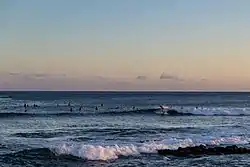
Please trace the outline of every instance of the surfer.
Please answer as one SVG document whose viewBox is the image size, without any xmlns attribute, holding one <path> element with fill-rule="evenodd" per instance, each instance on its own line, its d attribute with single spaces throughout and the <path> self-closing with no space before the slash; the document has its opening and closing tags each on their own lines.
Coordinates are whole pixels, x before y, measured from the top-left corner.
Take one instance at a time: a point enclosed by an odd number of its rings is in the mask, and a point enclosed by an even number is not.
<svg viewBox="0 0 250 167">
<path fill-rule="evenodd" d="M 71 106 L 70 111 L 71 113 L 73 110 Z"/>
<path fill-rule="evenodd" d="M 80 106 L 79 111 L 83 110 L 82 109 L 82 106 Z"/>
<path fill-rule="evenodd" d="M 164 113 L 164 108 L 161 104 L 160 106 L 162 113 L 163 116 L 165 112 Z"/>
</svg>

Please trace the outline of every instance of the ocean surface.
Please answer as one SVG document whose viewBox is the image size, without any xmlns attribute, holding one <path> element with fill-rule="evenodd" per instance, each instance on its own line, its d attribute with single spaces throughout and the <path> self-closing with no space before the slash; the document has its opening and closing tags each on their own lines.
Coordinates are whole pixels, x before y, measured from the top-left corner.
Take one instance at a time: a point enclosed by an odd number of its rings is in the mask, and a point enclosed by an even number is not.
<svg viewBox="0 0 250 167">
<path fill-rule="evenodd" d="M 202 144 L 211 145 L 228 145 L 232 144 L 249 147 L 250 135 L 250 93 L 232 93 L 228 92 L 220 93 L 212 92 L 208 93 L 202 92 L 0 92 L 0 166 L 46 166 L 50 167 L 55 166 L 85 167 L 89 166 L 96 167 L 101 166 L 105 167 L 142 166 L 155 167 L 172 166 L 176 167 L 193 166 L 203 167 L 208 166 L 250 166 L 250 155 L 230 155 L 208 156 L 188 158 L 169 156 L 165 157 L 157 154 L 158 149 L 175 149 Z M 194 114 L 187 116 L 173 116 L 160 114 L 160 105 L 176 109 L 180 112 Z M 29 106 L 24 107 L 25 103 Z"/>
</svg>

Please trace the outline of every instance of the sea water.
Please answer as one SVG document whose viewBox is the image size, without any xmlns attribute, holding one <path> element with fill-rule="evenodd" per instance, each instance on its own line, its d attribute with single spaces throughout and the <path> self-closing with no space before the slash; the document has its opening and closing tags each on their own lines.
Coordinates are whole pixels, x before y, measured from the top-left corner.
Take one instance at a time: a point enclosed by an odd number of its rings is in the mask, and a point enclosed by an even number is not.
<svg viewBox="0 0 250 167">
<path fill-rule="evenodd" d="M 229 145 L 233 144 L 248 147 L 250 134 L 250 93 L 214 92 L 0 92 L 0 166 L 107 166 L 111 167 L 128 166 L 202 166 L 250 166 L 250 155 L 228 155 L 181 158 L 170 156 L 157 155 L 157 149 L 175 149 L 202 144 L 211 145 Z M 193 115 L 173 116 L 161 113 L 160 105 L 174 109 L 182 113 L 190 113 Z"/>
</svg>

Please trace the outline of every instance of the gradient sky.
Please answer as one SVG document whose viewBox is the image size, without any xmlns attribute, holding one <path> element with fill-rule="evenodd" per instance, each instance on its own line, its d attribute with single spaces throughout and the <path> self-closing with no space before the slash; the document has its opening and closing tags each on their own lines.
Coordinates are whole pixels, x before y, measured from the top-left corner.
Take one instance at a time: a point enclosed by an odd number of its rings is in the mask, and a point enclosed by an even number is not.
<svg viewBox="0 0 250 167">
<path fill-rule="evenodd" d="M 71 0 L 43 0 L 39 1 L 31 0 L 0 0 L 0 90 L 20 89 L 41 90 L 250 90 L 250 0 L 244 0 Z"/>
</svg>

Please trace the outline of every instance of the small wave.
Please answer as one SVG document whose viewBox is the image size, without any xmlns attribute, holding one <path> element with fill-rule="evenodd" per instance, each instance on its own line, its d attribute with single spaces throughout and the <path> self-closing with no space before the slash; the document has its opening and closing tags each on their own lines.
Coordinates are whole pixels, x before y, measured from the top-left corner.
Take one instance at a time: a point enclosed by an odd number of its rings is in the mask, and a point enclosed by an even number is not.
<svg viewBox="0 0 250 167">
<path fill-rule="evenodd" d="M 12 100 L 12 98 L 8 96 L 0 96 L 0 100 L 1 102 L 5 102 L 6 100 L 6 102 Z"/>
<path fill-rule="evenodd" d="M 56 116 L 80 116 L 97 115 L 121 115 L 138 114 L 156 114 L 153 112 L 159 110 L 157 109 L 141 109 L 143 110 L 119 111 L 101 112 L 80 112 L 82 113 L 67 112 L 49 113 L 33 113 L 35 112 L 30 113 L 18 112 L 4 112 L 0 113 L 0 118 L 11 117 L 31 117 L 29 116 L 38 117 Z"/>
<path fill-rule="evenodd" d="M 87 134 L 91 134 L 95 133 L 95 136 L 104 135 L 109 136 L 116 135 L 117 137 L 126 136 L 144 135 L 148 135 L 153 134 L 151 135 L 156 135 L 160 133 L 173 132 L 177 133 L 189 131 L 200 133 L 203 129 L 200 127 L 193 127 L 185 126 L 183 127 L 176 127 L 156 128 L 147 127 L 145 128 L 127 128 L 123 129 L 119 128 L 85 128 L 61 130 L 60 129 L 56 130 L 46 131 L 24 132 L 15 133 L 10 135 L 11 137 L 32 138 L 47 138 L 45 139 L 54 138 L 60 136 L 79 136 L 75 138 L 73 137 L 68 137 L 71 138 L 73 142 L 74 141 L 84 141 L 93 139 L 94 138 L 84 136 Z"/>
<path fill-rule="evenodd" d="M 11 99 L 13 97 L 5 95 L 0 95 L 0 99 L 1 98 L 5 99 L 3 98 L 7 99 Z"/>
<path fill-rule="evenodd" d="M 58 116 L 81 116 L 106 115 L 110 116 L 117 115 L 156 115 L 177 116 L 250 116 L 250 108 L 224 108 L 220 107 L 212 108 L 192 108 L 188 107 L 184 108 L 180 107 L 175 107 L 167 109 L 162 110 L 160 107 L 153 107 L 155 108 L 140 109 L 136 110 L 116 111 L 108 110 L 110 111 L 102 112 L 91 112 L 85 111 L 87 112 L 56 112 L 58 113 L 52 112 L 43 113 L 29 112 L 4 112 L 0 113 L 0 118 L 11 117 L 19 117 L 23 116 L 26 117 L 30 116 L 37 117 Z"/>
<path fill-rule="evenodd" d="M 175 116 L 250 116 L 250 108 L 243 108 L 237 107 L 239 108 L 231 107 L 206 107 L 208 108 L 202 107 L 173 107 L 167 110 L 163 110 L 165 111 L 165 114 Z M 167 111 L 172 111 L 170 112 Z"/>
<path fill-rule="evenodd" d="M 11 136 L 17 137 L 30 138 L 51 138 L 59 136 L 65 134 L 64 132 L 35 132 L 31 133 L 16 133 Z"/>
<path fill-rule="evenodd" d="M 134 110 L 126 111 L 115 111 L 101 112 L 97 112 L 94 114 L 107 115 L 124 115 L 135 114 L 152 115 L 156 115 L 177 116 L 250 116 L 250 108 L 228 108 L 224 107 L 206 108 L 186 107 L 173 107 L 169 108 L 165 106 L 164 105 L 164 109 L 162 111 L 161 107 L 155 107 L 151 108 Z"/>
<path fill-rule="evenodd" d="M 0 118 L 11 117 L 15 117 L 30 116 L 34 116 L 37 114 L 31 113 L 18 113 L 10 112 L 6 112 L 4 113 L 0 113 Z"/>
</svg>

